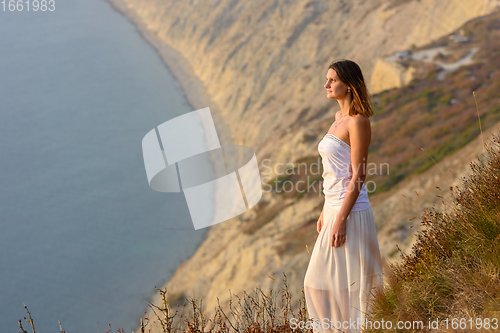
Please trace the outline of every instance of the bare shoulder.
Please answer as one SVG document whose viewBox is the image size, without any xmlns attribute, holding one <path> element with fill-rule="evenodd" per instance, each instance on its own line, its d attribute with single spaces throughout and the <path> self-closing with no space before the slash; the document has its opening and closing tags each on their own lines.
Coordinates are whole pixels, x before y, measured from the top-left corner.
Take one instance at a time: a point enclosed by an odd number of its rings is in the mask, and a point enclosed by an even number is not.
<svg viewBox="0 0 500 333">
<path fill-rule="evenodd" d="M 358 114 L 353 116 L 352 116 L 351 120 L 349 123 L 349 127 L 354 130 L 358 129 L 365 129 L 370 128 L 370 118 L 362 114 Z"/>
<path fill-rule="evenodd" d="M 347 126 L 348 126 L 349 136 L 351 144 L 355 144 L 361 138 L 369 144 L 371 140 L 371 126 L 369 118 L 370 117 L 360 114 L 353 116 Z"/>
</svg>

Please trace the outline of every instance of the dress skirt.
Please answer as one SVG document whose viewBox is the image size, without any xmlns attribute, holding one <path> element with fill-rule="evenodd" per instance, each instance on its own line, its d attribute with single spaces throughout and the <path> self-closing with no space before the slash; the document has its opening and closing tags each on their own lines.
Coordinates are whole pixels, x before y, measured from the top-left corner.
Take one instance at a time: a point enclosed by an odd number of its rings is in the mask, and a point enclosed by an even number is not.
<svg viewBox="0 0 500 333">
<path fill-rule="evenodd" d="M 351 211 L 346 222 L 346 242 L 340 247 L 331 247 L 332 227 L 339 212 L 325 204 L 323 215 L 323 225 L 314 246 L 304 280 L 304 291 L 310 323 L 315 322 L 313 332 L 359 332 L 369 311 L 369 301 L 376 288 L 381 288 L 383 283 L 381 258 L 373 214 L 371 207 L 360 211 Z"/>
</svg>

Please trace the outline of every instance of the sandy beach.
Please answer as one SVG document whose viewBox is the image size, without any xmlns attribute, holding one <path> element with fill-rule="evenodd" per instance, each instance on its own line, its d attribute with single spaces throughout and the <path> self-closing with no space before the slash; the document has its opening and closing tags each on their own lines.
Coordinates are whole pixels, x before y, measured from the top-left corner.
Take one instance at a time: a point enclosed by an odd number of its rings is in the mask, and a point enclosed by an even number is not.
<svg viewBox="0 0 500 333">
<path fill-rule="evenodd" d="M 107 0 L 114 8 L 132 22 L 143 37 L 157 50 L 163 61 L 175 78 L 183 92 L 188 102 L 194 110 L 209 107 L 215 124 L 221 145 L 228 144 L 233 144 L 234 138 L 229 127 L 221 115 L 219 107 L 212 101 L 201 81 L 197 78 L 185 57 L 176 50 L 157 38 L 156 34 L 145 28 L 137 14 L 128 8 L 123 0 Z"/>
<path fill-rule="evenodd" d="M 194 111 L 202 108 L 209 107 L 215 124 L 221 145 L 234 144 L 233 136 L 229 127 L 222 117 L 220 111 L 219 107 L 215 104 L 207 93 L 201 81 L 197 78 L 187 60 L 176 50 L 157 38 L 156 34 L 145 28 L 137 14 L 126 6 L 122 0 L 107 0 L 114 8 L 132 22 L 143 37 L 157 50 L 163 61 L 175 78 L 185 96 L 187 101 Z M 148 308 L 149 319 L 150 319 L 147 329 L 153 332 L 155 328 L 161 331 L 159 324 Z M 149 301 L 156 305 L 162 304 L 161 299 L 161 295 L 151 286 L 152 292 Z M 138 321 L 135 332 L 140 332 L 140 324 Z M 205 235 L 204 241 L 213 229 L 211 227 Z M 169 280 L 166 280 L 164 284 L 160 289 L 164 289 Z M 144 313 L 139 316 L 144 317 Z"/>
</svg>

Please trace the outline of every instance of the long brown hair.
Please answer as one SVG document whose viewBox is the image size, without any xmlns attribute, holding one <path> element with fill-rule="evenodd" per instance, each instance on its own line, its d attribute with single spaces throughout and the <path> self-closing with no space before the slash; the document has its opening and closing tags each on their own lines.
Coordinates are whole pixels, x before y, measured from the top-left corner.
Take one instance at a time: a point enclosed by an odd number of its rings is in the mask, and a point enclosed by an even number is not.
<svg viewBox="0 0 500 333">
<path fill-rule="evenodd" d="M 350 106 L 349 111 L 350 116 L 361 114 L 369 117 L 374 115 L 371 105 L 371 99 L 366 86 L 362 72 L 358 64 L 353 61 L 345 59 L 341 59 L 333 62 L 329 67 L 335 71 L 342 82 L 346 84 L 351 90 L 353 95 L 353 99 Z"/>
</svg>

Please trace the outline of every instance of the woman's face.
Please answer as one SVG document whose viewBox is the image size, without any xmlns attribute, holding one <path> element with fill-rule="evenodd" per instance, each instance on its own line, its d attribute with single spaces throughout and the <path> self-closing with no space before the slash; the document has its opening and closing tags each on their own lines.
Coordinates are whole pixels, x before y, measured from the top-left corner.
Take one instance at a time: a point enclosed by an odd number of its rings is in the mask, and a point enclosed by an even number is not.
<svg viewBox="0 0 500 333">
<path fill-rule="evenodd" d="M 347 94 L 347 90 L 348 86 L 340 80 L 337 74 L 334 70 L 330 68 L 327 73 L 326 77 L 327 81 L 325 85 L 323 86 L 326 88 L 327 92 L 327 98 L 334 99 L 338 99 L 346 96 Z"/>
</svg>

